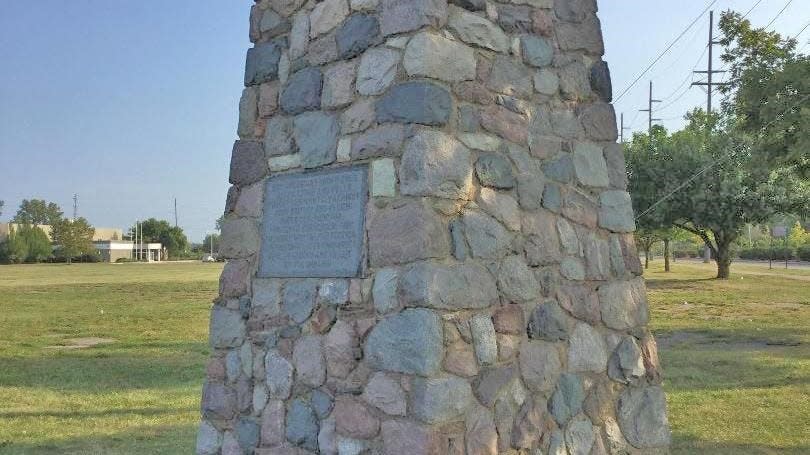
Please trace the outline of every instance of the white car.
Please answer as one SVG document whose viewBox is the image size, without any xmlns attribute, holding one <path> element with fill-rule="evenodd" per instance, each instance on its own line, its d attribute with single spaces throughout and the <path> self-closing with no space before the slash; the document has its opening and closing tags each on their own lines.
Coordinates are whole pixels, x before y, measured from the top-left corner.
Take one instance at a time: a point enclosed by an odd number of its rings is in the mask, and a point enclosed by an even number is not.
<svg viewBox="0 0 810 455">
<path fill-rule="evenodd" d="M 202 262 L 216 262 L 216 259 L 211 255 L 207 255 L 202 258 Z"/>
</svg>

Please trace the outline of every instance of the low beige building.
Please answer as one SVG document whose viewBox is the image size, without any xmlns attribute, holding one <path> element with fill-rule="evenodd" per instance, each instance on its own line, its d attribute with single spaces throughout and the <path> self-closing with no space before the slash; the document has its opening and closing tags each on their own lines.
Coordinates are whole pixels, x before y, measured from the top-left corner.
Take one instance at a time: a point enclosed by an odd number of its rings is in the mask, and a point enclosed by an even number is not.
<svg viewBox="0 0 810 455">
<path fill-rule="evenodd" d="M 132 241 L 112 240 L 105 240 L 103 241 L 94 241 L 94 246 L 101 258 L 102 262 L 116 262 L 121 259 L 137 260 L 147 262 L 159 262 L 163 260 L 163 248 L 161 243 L 148 243 L 136 244 Z"/>
<path fill-rule="evenodd" d="M 115 241 L 123 239 L 123 230 L 119 228 L 115 228 L 95 227 L 93 241 Z M 0 242 L 4 241 L 8 238 L 9 234 L 20 226 L 19 224 L 11 223 L 0 223 Z M 47 225 L 38 225 L 39 228 L 52 240 L 51 235 L 51 226 Z"/>
</svg>

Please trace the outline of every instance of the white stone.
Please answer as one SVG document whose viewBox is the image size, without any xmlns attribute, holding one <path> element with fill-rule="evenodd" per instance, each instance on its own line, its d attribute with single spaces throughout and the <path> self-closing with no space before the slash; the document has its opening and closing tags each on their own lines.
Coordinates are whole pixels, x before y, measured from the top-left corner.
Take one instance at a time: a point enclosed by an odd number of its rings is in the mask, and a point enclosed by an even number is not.
<svg viewBox="0 0 810 455">
<path fill-rule="evenodd" d="M 330 31 L 342 22 L 349 15 L 349 7 L 346 0 L 327 0 L 318 3 L 310 14 L 310 37 L 315 38 Z"/>
<path fill-rule="evenodd" d="M 351 160 L 351 137 L 344 137 L 339 140 L 337 150 L 337 162 L 347 162 Z"/>
<path fill-rule="evenodd" d="M 386 46 L 398 49 L 405 49 L 410 38 L 409 36 L 399 36 L 390 38 L 385 42 Z"/>
<path fill-rule="evenodd" d="M 509 194 L 500 192 L 490 188 L 482 187 L 476 201 L 482 209 L 504 224 L 509 230 L 518 231 L 521 229 L 521 214 L 517 200 Z"/>
<path fill-rule="evenodd" d="M 292 154 L 288 155 L 284 155 L 275 157 L 271 157 L 268 161 L 269 167 L 271 171 L 281 171 L 290 169 L 300 167 L 301 163 L 299 154 Z"/>
<path fill-rule="evenodd" d="M 372 178 L 371 191 L 372 197 L 394 197 L 396 194 L 396 174 L 393 159 L 386 158 L 373 161 L 371 168 Z"/>
<path fill-rule="evenodd" d="M 287 82 L 290 72 L 290 63 L 288 54 L 285 51 L 281 56 L 279 60 L 278 67 L 278 74 L 279 82 L 283 85 Z"/>
<path fill-rule="evenodd" d="M 455 82 L 474 79 L 476 75 L 476 63 L 474 51 L 467 46 L 433 33 L 422 32 L 411 39 L 407 46 L 404 56 L 404 66 L 409 75 L 419 77 L 426 77 L 451 82 Z"/>
<path fill-rule="evenodd" d="M 479 133 L 460 133 L 458 136 L 459 140 L 471 149 L 494 152 L 498 151 L 502 143 L 501 139 L 491 135 Z"/>
<path fill-rule="evenodd" d="M 357 91 L 362 95 L 381 95 L 395 80 L 400 57 L 400 53 L 396 50 L 384 48 L 374 48 L 369 50 L 362 56 L 358 70 L 356 85 Z"/>
<path fill-rule="evenodd" d="M 379 3 L 379 0 L 350 0 L 351 10 L 358 11 L 370 11 L 376 9 Z"/>
<path fill-rule="evenodd" d="M 579 323 L 575 328 L 570 338 L 570 345 L 568 353 L 568 370 L 571 372 L 605 372 L 607 364 L 607 354 L 606 345 L 601 334 L 589 325 L 585 323 Z"/>
<path fill-rule="evenodd" d="M 559 89 L 559 83 L 560 85 L 559 77 L 552 70 L 546 69 L 536 71 L 534 79 L 535 90 L 542 94 L 550 96 L 556 94 Z"/>
<path fill-rule="evenodd" d="M 471 333 L 473 340 L 476 356 L 480 365 L 485 366 L 494 364 L 497 360 L 497 343 L 496 334 L 492 320 L 489 315 L 475 315 L 469 322 Z"/>
<path fill-rule="evenodd" d="M 398 380 L 393 379 L 382 372 L 378 372 L 373 375 L 366 386 L 362 396 L 364 401 L 390 415 L 404 416 L 406 413 L 406 396 Z"/>
</svg>

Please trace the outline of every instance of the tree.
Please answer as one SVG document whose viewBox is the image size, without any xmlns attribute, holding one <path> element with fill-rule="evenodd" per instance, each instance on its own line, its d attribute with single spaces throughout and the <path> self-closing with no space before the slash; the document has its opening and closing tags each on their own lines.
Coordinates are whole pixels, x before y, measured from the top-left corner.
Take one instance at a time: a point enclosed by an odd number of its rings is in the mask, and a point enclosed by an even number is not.
<svg viewBox="0 0 810 455">
<path fill-rule="evenodd" d="M 66 258 L 69 265 L 73 257 L 93 252 L 93 246 L 92 242 L 95 230 L 85 219 L 80 217 L 74 220 L 62 219 L 51 225 L 52 230 L 51 234 L 54 242 L 58 247 L 60 254 Z"/>
<path fill-rule="evenodd" d="M 738 134 L 733 121 L 721 123 L 717 116 L 708 116 L 703 110 L 697 109 L 687 115 L 688 125 L 682 130 L 669 135 L 659 133 L 655 138 L 656 156 L 645 163 L 652 169 L 645 172 L 643 191 L 633 193 L 634 198 L 644 201 L 662 201 L 649 211 L 661 213 L 652 216 L 664 227 L 670 220 L 672 225 L 697 235 L 708 245 L 717 261 L 717 278 L 725 279 L 729 278 L 732 259 L 731 247 L 747 223 L 764 223 L 777 213 L 791 213 L 808 203 L 810 191 L 808 183 L 797 178 L 792 169 L 764 163 L 753 155 L 751 143 L 747 136 Z"/>
<path fill-rule="evenodd" d="M 770 161 L 771 165 L 794 166 L 804 178 L 810 178 L 810 156 L 807 152 L 810 147 L 810 57 L 796 53 L 796 39 L 784 39 L 777 33 L 754 27 L 737 12 L 725 12 L 719 24 L 724 36 L 721 42 L 726 48 L 722 58 L 730 68 L 729 84 L 722 88 L 725 93 L 736 95 L 725 107 L 736 119 L 737 127 L 757 139 L 752 145 L 754 154 Z"/>
<path fill-rule="evenodd" d="M 144 242 L 149 242 L 160 243 L 167 249 L 169 257 L 181 255 L 187 251 L 188 247 L 188 240 L 181 228 L 173 226 L 167 221 L 151 218 L 140 223 L 139 234 L 139 238 L 142 232 Z M 130 235 L 134 237 L 135 227 L 130 229 Z"/>
<path fill-rule="evenodd" d="M 26 245 L 27 253 L 25 260 L 27 262 L 41 262 L 50 256 L 53 250 L 50 240 L 45 232 L 41 229 L 35 226 L 27 225 L 21 225 L 16 230 L 18 235 Z"/>
<path fill-rule="evenodd" d="M 2 215 L 2 211 L 4 206 L 4 201 L 2 200 L 0 200 L 0 215 Z"/>
<path fill-rule="evenodd" d="M 201 247 L 202 251 L 206 252 L 210 252 L 212 249 L 215 254 L 219 249 L 220 239 L 220 235 L 215 233 L 207 234 L 203 241 Z"/>
<path fill-rule="evenodd" d="M 806 231 L 802 225 L 800 221 L 797 220 L 794 225 L 791 229 L 787 239 L 788 243 L 791 248 L 797 248 L 806 244 L 810 244 L 810 232 Z"/>
<path fill-rule="evenodd" d="M 38 199 L 32 199 L 30 200 L 23 200 L 13 220 L 14 223 L 21 224 L 29 224 L 34 226 L 45 225 L 52 225 L 62 219 L 63 213 L 57 204 Z"/>
</svg>

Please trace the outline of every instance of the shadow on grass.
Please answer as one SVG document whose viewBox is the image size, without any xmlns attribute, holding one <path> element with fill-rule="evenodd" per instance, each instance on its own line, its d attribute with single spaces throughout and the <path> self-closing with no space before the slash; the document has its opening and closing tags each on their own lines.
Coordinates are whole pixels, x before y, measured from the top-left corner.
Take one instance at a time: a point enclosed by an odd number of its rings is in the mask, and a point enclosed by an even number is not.
<svg viewBox="0 0 810 455">
<path fill-rule="evenodd" d="M 99 353 L 93 356 L 82 355 L 73 352 L 51 357 L 25 357 L 0 359 L 0 387 L 19 387 L 99 393 L 119 392 L 153 388 L 201 386 L 204 375 L 204 365 L 206 358 L 204 351 L 178 352 L 172 355 L 140 357 L 131 352 Z"/>
<path fill-rule="evenodd" d="M 794 447 L 779 447 L 760 444 L 737 444 L 703 440 L 695 437 L 675 434 L 671 454 L 677 454 L 690 455 L 694 454 L 727 455 L 757 454 L 804 455 L 810 454 L 810 445 L 805 445 Z"/>
<path fill-rule="evenodd" d="M 110 435 L 86 436 L 70 437 L 62 439 L 52 439 L 34 443 L 26 443 L 11 441 L 0 441 L 0 455 L 27 455 L 31 454 L 44 455 L 92 455 L 155 454 L 168 455 L 193 453 L 196 430 L 196 424 L 181 425 L 135 426 L 127 430 Z"/>
<path fill-rule="evenodd" d="M 198 411 L 197 407 L 180 407 L 178 408 L 141 408 L 111 409 L 100 411 L 54 411 L 40 412 L 34 411 L 6 412 L 0 411 L 0 418 L 87 418 L 130 415 L 135 415 L 147 417 L 154 417 L 162 415 L 192 412 Z"/>
</svg>

